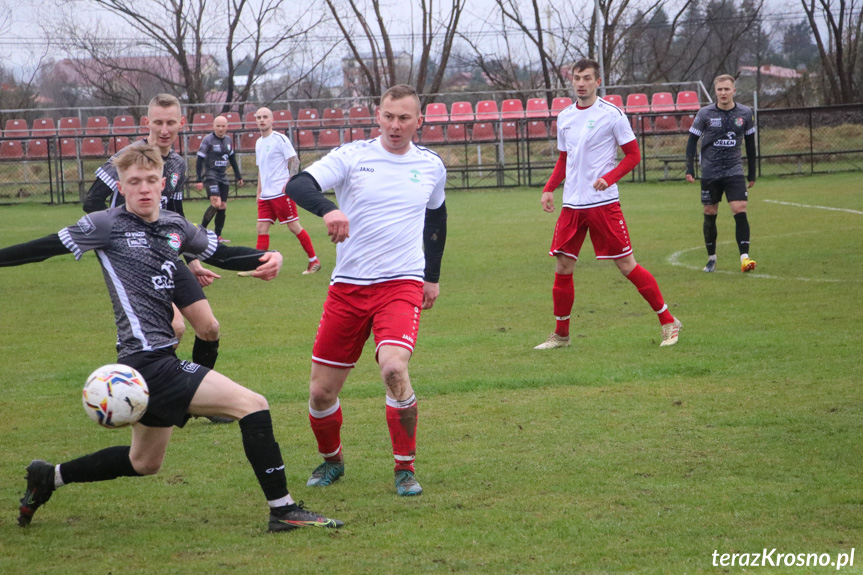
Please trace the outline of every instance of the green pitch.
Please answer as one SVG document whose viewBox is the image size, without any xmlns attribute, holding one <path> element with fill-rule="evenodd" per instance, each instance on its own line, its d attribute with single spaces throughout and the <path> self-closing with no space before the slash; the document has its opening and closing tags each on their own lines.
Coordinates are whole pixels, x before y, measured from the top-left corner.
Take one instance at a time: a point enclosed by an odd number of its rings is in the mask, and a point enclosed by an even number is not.
<svg viewBox="0 0 863 575">
<path fill-rule="evenodd" d="M 538 190 L 449 194 L 449 237 L 438 304 L 424 315 L 411 373 L 420 404 L 417 475 L 426 493 L 408 501 L 395 496 L 383 393 L 369 345 L 342 393 L 346 477 L 325 491 L 304 487 L 318 459 L 307 411 L 309 356 L 335 254 L 319 219 L 301 214 L 325 268 L 318 276 L 301 276 L 306 257 L 285 227 L 275 228 L 271 246 L 286 255 L 282 275 L 270 284 L 229 274 L 206 291 L 223 330 L 219 370 L 269 398 L 293 497 L 347 523 L 340 531 L 267 534 L 264 500 L 243 454 L 237 425 L 215 426 L 198 419 L 175 431 L 162 471 L 153 477 L 63 487 L 24 530 L 15 525 L 25 466 L 33 458 L 62 461 L 129 440 L 128 430 L 106 431 L 85 418 L 79 390 L 94 367 L 115 361 L 112 313 L 94 254 L 77 263 L 70 255 L 0 273 L 0 573 L 208 573 L 675 573 L 741 573 L 742 568 L 713 566 L 715 553 L 839 554 L 856 549 L 855 564 L 841 572 L 863 573 L 863 486 L 860 473 L 863 433 L 863 335 L 863 200 L 857 174 L 759 181 L 750 194 L 752 254 L 759 267 L 751 275 L 739 273 L 732 215 L 720 205 L 718 273 L 703 274 L 702 220 L 697 185 L 622 184 L 622 201 L 639 263 L 654 273 L 673 313 L 684 323 L 679 345 L 659 349 L 660 328 L 653 312 L 611 262 L 596 262 L 588 244 L 576 269 L 571 349 L 535 352 L 553 326 L 551 295 L 553 260 L 546 255 L 556 217 L 541 212 Z M 0 247 L 39 237 L 78 220 L 80 208 L 29 205 L 0 208 Z M 254 245 L 254 204 L 244 199 L 230 203 L 224 235 L 238 245 Z M 835 571 L 835 567 L 767 567 L 751 571 L 794 574 Z M 198 221 L 207 204 L 190 201 L 187 215 Z M 191 332 L 178 353 L 191 357 Z"/>
</svg>

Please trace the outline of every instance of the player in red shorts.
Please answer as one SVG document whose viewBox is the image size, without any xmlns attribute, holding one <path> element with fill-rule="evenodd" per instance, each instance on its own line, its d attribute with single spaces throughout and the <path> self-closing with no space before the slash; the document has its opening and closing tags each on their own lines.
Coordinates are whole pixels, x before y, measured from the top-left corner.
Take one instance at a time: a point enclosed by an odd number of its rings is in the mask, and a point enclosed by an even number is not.
<svg viewBox="0 0 863 575">
<path fill-rule="evenodd" d="M 421 124 L 420 103 L 414 88 L 402 85 L 392 87 L 384 94 L 376 114 L 382 132 L 379 138 L 349 143 L 334 150 L 287 183 L 286 193 L 300 206 L 323 218 L 333 242 L 338 243 L 336 263 L 313 349 L 310 389 L 310 421 L 324 462 L 313 471 L 308 486 L 328 486 L 345 474 L 340 432 L 343 420 L 338 396 L 369 335 L 374 334 L 376 357 L 386 392 L 386 415 L 395 461 L 395 485 L 398 495 L 413 496 L 423 493 L 415 475 L 417 403 L 407 369 L 416 342 L 421 309 L 430 309 L 439 295 L 439 276 L 446 235 L 445 167 L 436 153 L 413 144 L 412 139 Z M 334 187 L 340 210 L 320 192 Z"/>
<path fill-rule="evenodd" d="M 554 212 L 553 192 L 564 179 L 563 208 L 557 222 L 550 252 L 557 259 L 555 280 L 552 292 L 556 328 L 545 341 L 534 349 L 550 349 L 570 346 L 569 326 L 574 297 L 573 273 L 579 252 L 589 231 L 597 259 L 612 259 L 625 277 L 631 281 L 658 316 L 662 329 L 661 346 L 675 345 L 682 324 L 669 312 L 653 274 L 636 263 L 624 217 L 620 208 L 617 182 L 637 165 L 640 159 L 637 141 L 628 120 L 621 110 L 597 96 L 597 89 L 601 82 L 598 63 L 589 59 L 583 59 L 574 64 L 572 77 L 577 99 L 576 103 L 562 111 L 558 118 L 558 147 L 560 155 L 552 174 L 542 193 L 541 204 L 545 212 Z M 615 167 L 617 146 L 625 152 L 625 158 Z"/>
</svg>

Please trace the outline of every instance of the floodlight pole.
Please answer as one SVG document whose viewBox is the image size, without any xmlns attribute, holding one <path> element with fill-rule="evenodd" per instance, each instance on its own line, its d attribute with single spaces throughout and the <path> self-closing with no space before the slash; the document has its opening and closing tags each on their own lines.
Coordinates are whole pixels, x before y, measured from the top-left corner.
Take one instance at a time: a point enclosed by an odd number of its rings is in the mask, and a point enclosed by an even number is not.
<svg viewBox="0 0 863 575">
<path fill-rule="evenodd" d="M 600 0 L 595 0 L 596 35 L 596 39 L 597 47 L 600 78 L 602 78 L 602 82 L 599 87 L 601 96 L 606 96 L 606 91 L 605 80 L 603 46 L 604 22 L 600 5 Z"/>
</svg>

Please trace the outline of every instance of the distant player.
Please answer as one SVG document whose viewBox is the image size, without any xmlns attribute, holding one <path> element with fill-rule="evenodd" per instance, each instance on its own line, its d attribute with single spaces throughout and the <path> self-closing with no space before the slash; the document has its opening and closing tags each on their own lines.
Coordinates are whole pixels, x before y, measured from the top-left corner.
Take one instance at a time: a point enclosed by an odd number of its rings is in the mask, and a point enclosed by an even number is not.
<svg viewBox="0 0 863 575">
<path fill-rule="evenodd" d="M 202 222 L 202 227 L 206 228 L 215 215 L 215 232 L 220 242 L 229 242 L 222 237 L 226 214 L 226 208 L 230 187 L 227 176 L 227 166 L 229 162 L 235 174 L 238 186 L 243 187 L 243 180 L 236 159 L 231 139 L 227 134 L 228 124 L 227 119 L 223 116 L 218 116 L 214 119 L 213 132 L 202 139 L 196 158 L 196 171 L 197 179 L 196 188 L 199 192 L 205 187 L 211 204 L 205 212 Z"/>
<path fill-rule="evenodd" d="M 414 145 L 412 139 L 421 124 L 420 103 L 414 88 L 398 84 L 386 91 L 375 114 L 382 131 L 379 138 L 349 143 L 337 148 L 290 181 L 286 191 L 302 207 L 323 218 L 333 242 L 337 243 L 337 260 L 312 352 L 309 411 L 311 424 L 323 462 L 312 473 L 307 486 L 328 486 L 345 474 L 340 431 L 343 418 L 338 396 L 370 333 L 374 335 L 376 357 L 386 392 L 386 416 L 395 462 L 395 486 L 399 496 L 419 496 L 423 490 L 415 476 L 417 403 L 408 372 L 408 364 L 416 344 L 421 309 L 431 309 L 440 292 L 439 277 L 446 236 L 445 166 L 434 152 Z M 340 210 L 320 192 L 334 187 Z"/>
<path fill-rule="evenodd" d="M 748 272 L 755 269 L 757 263 L 749 257 L 750 245 L 750 229 L 747 214 L 748 189 L 755 185 L 756 164 L 755 127 L 751 108 L 734 102 L 735 78 L 729 75 L 720 75 L 713 81 L 717 102 L 700 109 L 691 127 L 686 152 L 687 159 L 686 180 L 694 184 L 694 165 L 698 139 L 701 138 L 701 200 L 704 207 L 703 233 L 709 260 L 702 271 L 713 272 L 716 267 L 716 249 L 718 204 L 725 195 L 735 220 L 737 242 L 740 255 L 741 271 Z M 744 180 L 740 141 L 745 141 L 748 169 L 748 175 Z"/>
<path fill-rule="evenodd" d="M 597 89 L 601 82 L 598 63 L 589 59 L 583 59 L 573 64 L 572 79 L 577 98 L 576 102 L 561 112 L 558 118 L 558 147 L 560 154 L 552 174 L 542 193 L 541 204 L 545 212 L 554 213 L 554 191 L 565 178 L 562 210 L 557 222 L 549 254 L 557 259 L 552 295 L 556 327 L 545 342 L 534 348 L 542 350 L 570 346 L 570 316 L 575 298 L 573 272 L 583 243 L 589 232 L 597 259 L 613 260 L 619 270 L 637 289 L 657 315 L 662 329 L 661 347 L 677 344 L 681 323 L 669 311 L 654 276 L 636 262 L 623 213 L 620 207 L 617 183 L 639 163 L 640 155 L 636 139 L 628 119 L 621 110 L 597 96 Z M 618 146 L 624 151 L 625 157 L 615 166 Z"/>
<path fill-rule="evenodd" d="M 289 179 L 299 171 L 299 159 L 288 137 L 273 130 L 273 114 L 268 108 L 262 107 L 254 115 L 262 137 L 256 142 L 256 163 L 259 169 L 257 195 L 258 209 L 257 232 L 258 236 L 257 245 L 258 249 L 269 249 L 269 229 L 274 222 L 286 224 L 289 230 L 296 236 L 308 257 L 308 263 L 303 275 L 313 274 L 321 270 L 321 263 L 317 257 L 310 237 L 300 224 L 295 204 L 285 193 L 285 186 Z"/>
<path fill-rule="evenodd" d="M 268 530 L 285 531 L 301 527 L 340 527 L 342 523 L 302 508 L 289 496 L 280 448 L 274 437 L 270 412 L 266 398 L 199 364 L 178 360 L 172 346 L 177 342 L 171 324 L 172 278 L 182 254 L 204 257 L 208 262 L 227 269 L 250 271 L 263 280 L 276 278 L 282 263 L 281 254 L 240 247 L 230 248 L 218 243 L 214 234 L 198 228 L 174 212 L 159 210 L 163 182 L 160 149 L 148 146 L 129 146 L 114 160 L 119 173 L 118 188 L 127 205 L 83 216 L 77 224 L 40 239 L 0 250 L 0 266 L 21 265 L 72 252 L 78 260 L 85 251 L 96 250 L 113 305 L 120 343 L 117 362 L 136 368 L 148 383 L 150 396 L 146 413 L 132 428 L 131 446 L 115 446 L 57 465 L 34 459 L 27 468 L 27 488 L 20 505 L 19 526 L 29 525 L 36 510 L 48 501 L 56 489 L 64 485 L 156 474 L 160 470 L 174 426 L 183 427 L 191 415 L 216 415 L 239 420 L 244 449 L 270 507 Z"/>
</svg>

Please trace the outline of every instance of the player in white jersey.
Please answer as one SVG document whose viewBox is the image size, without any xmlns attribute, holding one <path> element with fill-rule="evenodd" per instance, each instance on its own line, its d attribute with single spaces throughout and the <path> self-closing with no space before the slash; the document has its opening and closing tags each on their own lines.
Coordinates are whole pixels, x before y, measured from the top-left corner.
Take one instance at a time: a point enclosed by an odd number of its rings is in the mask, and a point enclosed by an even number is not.
<svg viewBox="0 0 863 575">
<path fill-rule="evenodd" d="M 541 205 L 546 212 L 554 212 L 553 192 L 564 178 L 563 207 L 557 222 L 550 252 L 557 259 L 555 279 L 552 291 L 556 327 L 545 342 L 534 349 L 550 349 L 570 346 L 569 325 L 574 299 L 573 273 L 579 252 L 589 231 L 597 259 L 612 259 L 622 274 L 633 283 L 658 316 L 662 329 L 661 346 L 675 345 L 682 324 L 669 312 L 653 274 L 637 264 L 633 255 L 625 220 L 619 204 L 619 195 L 616 183 L 640 162 L 640 152 L 629 121 L 620 109 L 597 97 L 597 89 L 601 82 L 598 63 L 588 58 L 574 63 L 572 77 L 577 99 L 576 103 L 562 111 L 558 118 L 558 147 L 560 155 L 551 177 L 543 190 Z M 619 165 L 615 165 L 618 145 L 626 155 Z"/>
<path fill-rule="evenodd" d="M 262 107 L 255 114 L 256 122 L 262 136 L 256 143 L 256 163 L 259 169 L 257 193 L 258 210 L 257 231 L 257 249 L 267 250 L 269 246 L 269 230 L 272 224 L 278 221 L 287 226 L 300 242 L 308 257 L 308 263 L 303 275 L 316 273 L 322 268 L 308 233 L 301 227 L 294 202 L 285 195 L 284 188 L 290 177 L 299 171 L 299 159 L 287 135 L 273 131 L 273 114 L 268 108 Z"/>
<path fill-rule="evenodd" d="M 440 267 L 446 238 L 445 167 L 436 154 L 411 142 L 422 121 L 419 100 L 413 87 L 401 85 L 390 88 L 382 97 L 376 116 L 382 132 L 379 138 L 342 145 L 290 181 L 286 191 L 301 207 L 323 217 L 333 241 L 337 243 L 337 260 L 313 349 L 310 390 L 310 421 L 324 462 L 313 471 L 307 485 L 327 486 L 345 474 L 340 433 L 342 422 L 339 395 L 351 368 L 355 366 L 370 332 L 374 334 L 377 360 L 386 390 L 386 413 L 395 461 L 395 485 L 399 496 L 421 495 L 422 489 L 415 477 L 417 403 L 407 368 L 416 342 L 421 309 L 431 309 L 439 294 Z M 333 187 L 339 208 L 320 193 Z"/>
</svg>

